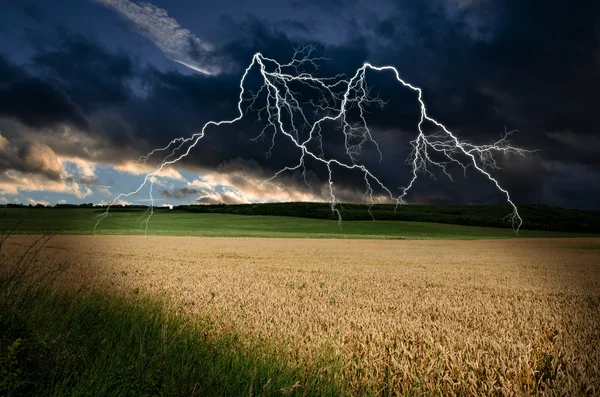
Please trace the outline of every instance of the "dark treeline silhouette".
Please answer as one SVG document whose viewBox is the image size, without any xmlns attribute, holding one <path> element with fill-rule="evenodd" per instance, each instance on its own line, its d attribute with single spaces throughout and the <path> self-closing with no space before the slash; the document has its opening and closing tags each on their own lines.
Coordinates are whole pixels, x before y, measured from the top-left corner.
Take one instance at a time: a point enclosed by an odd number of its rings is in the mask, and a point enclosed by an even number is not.
<svg viewBox="0 0 600 397">
<path fill-rule="evenodd" d="M 372 207 L 369 215 L 369 206 L 358 204 L 340 204 L 336 207 L 340 212 L 344 221 L 356 221 L 377 220 L 444 223 L 460 225 L 496 227 L 504 228 L 510 226 L 507 216 L 513 210 L 507 205 L 402 205 L 397 207 L 392 204 L 377 204 Z M 522 229 L 535 230 L 600 233 L 600 211 L 586 211 L 536 205 L 524 205 L 518 207 L 523 221 Z M 337 215 L 332 213 L 329 203 L 309 203 L 299 202 L 291 203 L 246 204 L 228 205 L 221 204 L 211 205 L 192 205 L 173 207 L 174 210 L 205 213 L 215 213 L 245 215 L 261 215 L 292 216 L 305 218 L 326 219 L 337 220 Z"/>
<path fill-rule="evenodd" d="M 53 205 L 46 205 L 39 203 L 35 204 L 7 203 L 9 204 L 0 205 L 0 207 L 13 208 L 77 208 L 106 208 L 108 205 L 97 205 L 92 203 L 72 204 L 68 203 L 64 204 L 61 203 Z M 115 208 L 129 208 L 136 209 L 134 208 L 145 209 L 149 207 L 145 205 L 127 205 L 115 204 L 110 207 Z"/>
<path fill-rule="evenodd" d="M 369 213 L 369 206 L 357 204 L 339 204 L 337 207 L 344 221 L 359 220 L 380 220 L 426 222 L 506 228 L 510 226 L 507 216 L 513 210 L 507 205 L 402 205 L 397 207 L 391 204 L 380 204 L 372 206 Z M 535 230 L 585 232 L 600 233 L 600 211 L 587 211 L 537 205 L 524 205 L 519 207 L 519 212 L 523 220 L 522 229 Z M 288 216 L 337 220 L 337 215 L 333 214 L 329 203 L 288 202 L 290 203 L 281 203 L 226 205 L 222 204 L 214 205 L 191 205 L 174 207 L 175 210 L 204 213 L 221 213 L 243 215 L 259 215 Z"/>
<path fill-rule="evenodd" d="M 510 227 L 508 216 L 512 208 L 507 205 L 402 205 L 397 207 L 392 204 L 379 204 L 372 206 L 369 214 L 369 206 L 358 204 L 340 204 L 336 205 L 344 221 L 367 221 L 372 220 L 426 222 L 503 228 Z M 242 215 L 282 216 L 337 220 L 337 215 L 333 213 L 329 203 L 299 202 L 280 203 L 240 204 L 186 205 L 176 206 L 171 209 L 167 207 L 155 207 L 155 211 L 183 211 L 193 213 L 216 213 Z M 539 205 L 521 205 L 518 210 L 523 220 L 522 229 L 533 230 L 600 233 L 600 211 L 579 210 Z M 95 205 L 91 203 L 82 204 L 57 204 L 51 207 L 41 205 L 5 204 L 9 208 L 88 208 L 105 209 L 107 205 Z M 147 210 L 147 205 L 113 205 L 111 210 L 121 211 Z"/>
</svg>

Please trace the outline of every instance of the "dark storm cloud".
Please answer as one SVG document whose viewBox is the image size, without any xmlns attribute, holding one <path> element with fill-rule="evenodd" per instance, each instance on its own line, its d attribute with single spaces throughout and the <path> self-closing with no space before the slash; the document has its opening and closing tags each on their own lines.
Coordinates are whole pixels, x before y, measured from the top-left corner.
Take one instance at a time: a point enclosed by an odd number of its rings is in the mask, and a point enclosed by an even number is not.
<svg viewBox="0 0 600 397">
<path fill-rule="evenodd" d="M 520 146 L 539 150 L 524 167 L 518 159 L 503 162 L 504 169 L 497 176 L 521 202 L 547 202 L 565 187 L 556 171 L 544 166 L 549 161 L 581 165 L 597 172 L 600 167 L 600 147 L 598 140 L 600 122 L 594 109 L 600 87 L 600 29 L 599 25 L 600 3 L 588 1 L 573 3 L 531 1 L 533 2 L 511 1 L 476 2 L 451 12 L 440 2 L 398 3 L 397 10 L 381 21 L 373 21 L 369 27 L 381 40 L 370 41 L 370 57 L 374 62 L 396 65 L 407 79 L 422 87 L 430 114 L 447 125 L 462 137 L 477 143 L 495 141 L 505 126 L 521 130 L 513 136 L 513 141 Z M 575 201 L 563 194 L 564 200 L 578 206 L 596 206 L 590 186 L 582 179 L 567 186 L 575 197 L 577 192 L 588 198 Z M 394 111 L 375 119 L 375 124 L 383 128 L 395 125 Z M 455 186 L 441 182 L 443 189 L 451 190 Z M 363 31 L 363 37 L 371 34 Z M 387 95 L 384 88 L 380 93 Z"/>
<path fill-rule="evenodd" d="M 298 43 L 293 41 L 286 33 L 281 25 L 277 27 L 273 24 L 255 17 L 249 17 L 244 22 L 235 21 L 227 17 L 222 17 L 223 29 L 231 39 L 222 47 L 222 51 L 229 53 L 240 69 L 244 68 L 249 64 L 254 53 L 259 52 L 276 59 L 290 59 L 294 52 L 294 48 L 298 46 Z M 296 28 L 297 24 L 291 27 Z"/>
<path fill-rule="evenodd" d="M 111 52 L 101 45 L 82 36 L 74 35 L 60 28 L 54 42 L 37 41 L 38 52 L 32 59 L 31 67 L 40 74 L 36 81 L 46 86 L 60 88 L 59 92 L 73 99 L 89 120 L 89 124 L 78 123 L 78 134 L 87 134 L 86 147 L 63 140 L 76 135 L 64 136 L 58 141 L 41 133 L 36 134 L 36 139 L 51 145 L 57 153 L 98 161 L 118 163 L 132 159 L 123 157 L 125 148 L 131 148 L 139 155 L 158 146 L 162 146 L 174 137 L 187 136 L 198 131 L 209 120 L 230 119 L 237 116 L 237 102 L 239 95 L 239 75 L 205 76 L 199 74 L 183 75 L 173 71 L 161 71 L 150 66 L 138 69 L 134 60 L 124 54 Z M 186 163 L 193 167 L 214 168 L 225 162 L 241 156 L 248 159 L 258 157 L 266 165 L 278 166 L 290 163 L 285 151 L 266 160 L 267 145 L 248 145 L 249 140 L 260 132 L 261 127 L 251 121 L 245 121 L 232 128 L 210 129 L 205 140 Z M 249 41 L 232 43 L 231 46 L 250 55 L 242 61 L 248 62 L 252 54 L 270 40 L 269 48 L 285 49 L 291 55 L 293 45 L 283 34 L 273 41 L 262 25 L 254 23 L 248 25 Z M 36 128 L 53 127 L 56 120 L 42 117 L 54 107 L 33 115 L 23 115 L 21 122 Z M 3 80 L 11 81 L 20 79 L 26 72 L 6 62 L 0 75 Z M 140 87 L 141 95 L 134 94 L 132 81 Z M 4 106 L 2 112 L 11 111 L 11 106 Z M 69 121 L 57 117 L 56 122 Z M 240 60 L 239 69 L 246 67 Z M 30 111 L 35 111 L 25 106 L 21 107 Z M 130 150 L 128 156 L 136 156 Z M 35 102 L 35 98 L 27 98 Z"/>
<path fill-rule="evenodd" d="M 4 171 L 16 171 L 22 173 L 41 175 L 44 178 L 55 181 L 60 180 L 63 172 L 62 167 L 58 161 L 55 153 L 46 145 L 29 142 L 19 142 L 15 144 L 8 141 L 3 137 L 0 136 L 0 175 L 4 175 Z"/>
<path fill-rule="evenodd" d="M 397 11 L 381 21 L 373 21 L 372 28 L 383 40 L 372 44 L 371 60 L 396 65 L 406 78 L 422 86 L 432 115 L 469 137 L 486 139 L 488 134 L 492 135 L 505 124 L 523 131 L 517 138 L 526 140 L 532 136 L 531 142 L 558 147 L 543 136 L 542 131 L 574 129 L 583 134 L 595 134 L 598 129 L 598 119 L 593 112 L 600 76 L 598 72 L 599 61 L 598 3 L 586 1 L 577 3 L 504 1 L 500 2 L 474 2 L 474 6 L 465 8 L 450 16 L 440 2 L 398 3 Z M 473 19 L 489 21 L 488 31 L 474 35 L 470 26 Z"/>
<path fill-rule="evenodd" d="M 121 53 L 110 53 L 99 44 L 82 36 L 69 33 L 63 29 L 59 29 L 56 35 L 56 44 L 51 48 L 41 48 L 37 54 L 32 58 L 32 63 L 41 73 L 44 78 L 61 87 L 80 106 L 87 111 L 93 110 L 125 102 L 131 95 L 129 81 L 134 75 L 135 63 L 128 55 Z"/>
<path fill-rule="evenodd" d="M 600 13 L 600 3 L 587 1 L 568 4 L 559 1 L 547 2 L 534 1 L 528 2 L 505 2 L 499 10 L 497 35 L 491 43 L 475 46 L 474 53 L 484 89 L 497 100 L 499 113 L 524 131 L 532 131 L 531 137 L 535 139 L 535 143 L 542 145 L 543 156 L 548 159 L 579 162 L 595 166 L 599 166 L 598 147 L 594 156 L 584 156 L 575 148 L 562 145 L 546 134 L 576 134 L 583 139 L 587 136 L 597 136 L 600 126 L 600 120 L 594 111 L 600 87 L 600 25 L 597 17 Z"/>
<path fill-rule="evenodd" d="M 43 11 L 38 7 L 34 5 L 30 4 L 25 4 L 27 5 L 23 5 L 23 12 L 30 18 L 36 22 L 40 23 L 44 22 L 44 17 L 45 15 Z"/>
<path fill-rule="evenodd" d="M 51 45 L 41 41 L 30 65 L 38 72 L 35 77 L 0 58 L 0 92 L 9 89 L 27 90 L 14 83 L 31 79 L 53 91 L 67 105 L 52 111 L 40 104 L 41 112 L 5 102 L 0 111 L 29 125 L 39 127 L 78 120 L 80 129 L 106 148 L 103 159 L 121 163 L 124 152 L 110 148 L 128 148 L 140 154 L 168 143 L 171 139 L 198 132 L 207 121 L 229 119 L 236 117 L 240 75 L 256 50 L 277 60 L 289 61 L 297 44 L 318 44 L 317 55 L 330 58 L 322 63 L 319 75 L 351 73 L 365 61 L 396 66 L 408 81 L 422 87 L 430 115 L 447 125 L 461 137 L 477 144 L 495 142 L 506 127 L 522 131 L 513 135 L 514 145 L 539 150 L 528 159 L 499 158 L 503 170 L 496 175 L 520 203 L 543 202 L 583 207 L 596 205 L 585 180 L 600 167 L 600 148 L 597 136 L 600 125 L 594 106 L 600 86 L 600 36 L 597 17 L 600 5 L 588 1 L 572 3 L 506 0 L 462 3 L 441 0 L 429 2 L 397 2 L 385 15 L 368 13 L 368 17 L 341 15 L 349 30 L 340 35 L 351 39 L 339 45 L 294 39 L 294 32 L 302 31 L 305 38 L 312 24 L 283 14 L 280 21 L 263 20 L 250 16 L 242 22 L 222 17 L 223 43 L 218 50 L 234 63 L 233 72 L 210 77 L 199 74 L 184 74 L 140 64 L 126 54 L 112 51 L 86 37 L 73 35 L 63 30 Z M 404 186 L 410 177 L 404 163 L 419 117 L 415 94 L 392 83 L 392 75 L 370 73 L 367 80 L 389 105 L 382 111 L 374 110 L 369 120 L 384 152 L 382 163 L 369 147 L 363 159 L 390 186 Z M 265 157 L 271 140 L 251 142 L 265 124 L 255 123 L 256 113 L 251 113 L 235 126 L 209 127 L 205 138 L 184 162 L 190 168 L 231 172 L 218 167 L 235 159 L 256 162 L 258 169 L 242 171 L 264 176 L 285 166 L 294 165 L 299 151 L 283 139 L 277 137 L 278 150 Z M 424 180 L 416 185 L 413 199 L 434 202 L 498 202 L 505 199 L 482 178 L 469 171 L 469 179 L 462 180 L 462 170 L 456 170 L 456 182 L 447 181 L 442 173 L 438 181 Z M 328 156 L 344 156 L 341 133 L 331 130 L 324 135 L 323 147 Z M 337 168 L 335 181 L 341 188 L 356 189 L 364 186 L 360 175 Z M 555 187 L 553 177 L 563 181 L 571 166 L 587 168 L 586 177 Z M 341 7 L 336 0 L 322 6 L 322 2 L 302 3 L 316 13 L 333 13 Z M 315 183 L 327 177 L 322 166 L 309 162 Z M 590 193 L 587 200 L 574 200 L 577 190 Z M 166 198 L 191 193 L 164 191 Z M 344 3 L 345 10 L 360 6 L 359 2 Z M 563 165 L 560 171 L 547 165 L 551 162 Z M 256 89 L 256 74 L 247 81 Z M 195 47 L 190 44 L 191 58 Z M 89 127 L 80 122 L 88 119 Z"/>
<path fill-rule="evenodd" d="M 26 125 L 37 128 L 54 125 L 58 123 L 71 123 L 81 128 L 85 128 L 87 123 L 78 106 L 72 101 L 70 97 L 57 87 L 50 83 L 32 75 L 12 63 L 0 54 L 0 116 L 17 119 Z"/>
<path fill-rule="evenodd" d="M 27 1 L 19 0 L 6 0 L 6 6 L 8 6 L 17 9 L 34 22 L 41 23 L 45 22 L 45 12 L 39 7 Z"/>
<path fill-rule="evenodd" d="M 5 135 L 33 135 L 32 139 L 37 140 L 53 147 L 58 154 L 111 163 L 119 163 L 125 160 L 123 152 L 136 154 L 144 129 L 138 125 L 134 115 L 116 109 L 121 106 L 130 109 L 130 104 L 135 103 L 134 84 L 138 84 L 138 90 L 144 90 L 140 85 L 141 76 L 135 59 L 122 52 L 110 51 L 96 41 L 70 32 L 62 26 L 49 34 L 43 35 L 28 31 L 28 39 L 36 49 L 36 53 L 28 64 L 28 70 L 8 62 L 4 57 L 0 56 L 0 114 L 17 119 L 27 126 L 39 129 L 36 133 L 13 125 L 5 127 Z M 59 127 L 66 123 L 76 127 L 65 133 Z"/>
<path fill-rule="evenodd" d="M 179 200 L 184 200 L 194 195 L 198 195 L 200 191 L 192 188 L 185 187 L 183 188 L 178 188 L 171 190 L 167 190 L 165 189 L 160 192 L 161 196 L 168 198 L 173 198 Z"/>
</svg>

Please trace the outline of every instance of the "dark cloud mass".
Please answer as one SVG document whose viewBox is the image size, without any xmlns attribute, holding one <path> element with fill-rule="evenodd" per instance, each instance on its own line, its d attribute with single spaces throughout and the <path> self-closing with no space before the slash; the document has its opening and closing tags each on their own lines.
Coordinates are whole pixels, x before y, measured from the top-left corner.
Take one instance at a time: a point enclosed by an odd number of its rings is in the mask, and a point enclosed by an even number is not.
<svg viewBox="0 0 600 397">
<path fill-rule="evenodd" d="M 30 40 L 34 52 L 26 63 L 12 61 L 10 54 L 0 55 L 0 117 L 18 120 L 23 125 L 50 133 L 59 125 L 70 124 L 94 146 L 92 150 L 79 147 L 78 157 L 118 164 L 166 144 L 172 139 L 197 133 L 207 121 L 236 117 L 240 75 L 256 51 L 282 61 L 290 59 L 297 44 L 316 44 L 318 56 L 326 57 L 317 73 L 324 75 L 351 73 L 364 62 L 395 65 L 407 80 L 422 87 L 430 114 L 467 140 L 480 144 L 496 141 L 505 128 L 520 130 L 511 137 L 515 145 L 538 150 L 527 159 L 499 156 L 498 161 L 502 168 L 495 176 L 512 192 L 517 203 L 542 203 L 569 207 L 598 208 L 597 189 L 589 181 L 597 181 L 600 169 L 599 118 L 596 110 L 600 88 L 600 6 L 599 2 L 523 1 L 516 0 L 463 2 L 440 0 L 428 2 L 381 2 L 384 11 L 370 9 L 360 2 L 290 2 L 290 10 L 302 11 L 303 18 L 291 12 L 274 19 L 248 14 L 241 20 L 222 15 L 220 22 L 221 41 L 215 50 L 235 65 L 215 77 L 160 65 L 151 58 L 121 48 L 120 43 L 102 43 L 96 38 L 73 32 L 69 26 L 52 27 L 52 40 Z M 285 166 L 294 165 L 299 151 L 279 136 L 276 140 L 279 149 L 266 157 L 271 141 L 252 141 L 265 124 L 255 122 L 257 113 L 252 113 L 234 125 L 208 129 L 206 137 L 181 164 L 188 169 L 205 172 L 210 170 L 235 175 L 237 171 L 253 175 L 267 175 Z M 404 162 L 418 122 L 418 107 L 414 94 L 394 83 L 391 75 L 371 73 L 367 78 L 374 91 L 389 103 L 383 110 L 374 109 L 368 119 L 385 155 L 381 164 L 370 146 L 361 158 L 390 186 L 404 186 L 410 177 Z M 415 186 L 412 201 L 441 203 L 500 202 L 505 198 L 472 171 L 465 180 L 457 169 L 455 183 L 440 175 L 437 181 L 424 179 Z M 358 193 L 365 186 L 360 175 L 337 169 L 335 181 L 341 190 Z M 327 156 L 344 156 L 341 134 L 333 128 L 324 132 L 323 148 Z M 198 196 L 199 189 L 187 187 L 161 190 L 162 197 L 184 200 Z M 317 25 L 331 15 L 345 29 L 329 40 L 326 27 Z M 326 169 L 310 162 L 312 180 L 318 186 L 326 179 Z M 41 24 L 48 19 L 43 10 L 30 9 L 25 13 Z M 58 142 L 48 144 L 63 156 L 71 146 Z M 190 59 L 199 59 L 196 42 L 189 44 Z M 255 164 L 254 168 L 230 166 L 239 160 Z M 249 86 L 256 88 L 256 75 L 248 77 Z M 11 154 L 23 160 L 25 154 Z M 299 182 L 297 189 L 308 190 Z M 577 178 L 569 177 L 577 170 Z"/>
<path fill-rule="evenodd" d="M 32 4 L 27 4 L 23 5 L 23 12 L 30 18 L 36 22 L 41 23 L 45 22 L 44 21 L 44 12 L 39 8 Z"/>
<path fill-rule="evenodd" d="M 47 80 L 52 82 L 66 91 L 77 104 L 87 111 L 123 103 L 131 97 L 131 88 L 127 82 L 133 77 L 135 65 L 131 57 L 122 53 L 110 53 L 99 44 L 78 35 L 73 35 L 63 29 L 59 29 L 54 48 L 41 48 L 32 59 L 33 64 Z"/>
<path fill-rule="evenodd" d="M 70 97 L 57 87 L 42 79 L 33 76 L 12 63 L 0 54 L 0 116 L 18 119 L 25 125 L 40 128 L 66 122 L 73 124 L 80 128 L 87 128 L 87 122 L 81 112 L 80 108 L 72 101 Z"/>
<path fill-rule="evenodd" d="M 166 198 L 174 198 L 180 200 L 186 199 L 191 196 L 198 195 L 199 191 L 198 189 L 189 188 L 185 187 L 186 188 L 178 188 L 171 191 L 166 189 L 161 190 L 160 195 Z"/>
<path fill-rule="evenodd" d="M 2 140 L 3 145 L 0 149 L 0 171 L 12 170 L 32 174 L 39 174 L 51 180 L 59 180 L 61 177 L 62 167 L 58 162 L 55 154 L 48 146 L 27 142 L 24 143 L 18 147 L 8 147 L 8 143 L 4 144 Z"/>
</svg>

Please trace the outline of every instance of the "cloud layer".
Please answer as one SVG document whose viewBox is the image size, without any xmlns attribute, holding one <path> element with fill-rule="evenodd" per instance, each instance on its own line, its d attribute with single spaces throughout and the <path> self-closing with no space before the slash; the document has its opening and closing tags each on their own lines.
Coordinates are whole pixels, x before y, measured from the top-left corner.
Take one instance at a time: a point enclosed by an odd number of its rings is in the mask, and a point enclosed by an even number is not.
<svg viewBox="0 0 600 397">
<path fill-rule="evenodd" d="M 240 73 L 256 51 L 285 62 L 298 44 L 316 44 L 320 55 L 329 59 L 321 64 L 320 75 L 351 73 L 365 61 L 396 66 L 404 78 L 422 87 L 431 114 L 463 138 L 478 144 L 496 141 L 506 126 L 520 131 L 512 136 L 515 145 L 538 150 L 527 159 L 497 158 L 503 170 L 497 176 L 519 203 L 542 203 L 569 207 L 598 208 L 600 147 L 597 143 L 600 124 L 594 102 L 600 89 L 600 66 L 599 3 L 586 1 L 574 3 L 508 0 L 459 2 L 442 0 L 427 2 L 387 2 L 386 12 L 369 12 L 361 1 L 344 2 L 344 12 L 336 14 L 340 1 L 302 3 L 303 20 L 294 13 L 264 19 L 256 15 L 222 24 L 222 42 L 217 49 L 205 43 L 156 6 L 124 0 L 96 0 L 117 12 L 172 58 L 212 73 L 183 74 L 159 68 L 138 56 L 61 27 L 45 35 L 47 41 L 28 35 L 32 54 L 26 62 L 0 53 L 0 160 L 4 193 L 16 191 L 19 178 L 25 178 L 22 190 L 42 186 L 71 193 L 70 180 L 77 184 L 73 198 L 86 193 L 82 181 L 109 187 L 108 180 L 116 180 L 109 193 L 130 190 L 152 163 L 139 165 L 131 161 L 176 137 L 195 134 L 207 121 L 229 119 L 236 115 Z M 251 141 L 263 128 L 255 113 L 249 113 L 244 120 L 232 126 L 208 129 L 206 136 L 179 168 L 169 170 L 157 195 L 174 202 L 291 199 L 324 199 L 326 169 L 309 163 L 312 191 L 294 174 L 282 176 L 271 185 L 259 185 L 277 170 L 296 161 L 298 150 L 278 140 L 279 150 L 266 157 L 271 141 Z M 414 95 L 390 83 L 390 75 L 369 75 L 367 80 L 389 105 L 367 116 L 385 157 L 382 162 L 367 149 L 363 158 L 389 186 L 404 186 L 409 176 L 403 163 L 419 117 Z M 438 180 L 422 179 L 408 201 L 435 203 L 498 203 L 504 199 L 470 172 L 466 180 L 458 173 L 453 184 L 440 174 Z M 337 169 L 336 186 L 344 200 L 360 201 L 364 184 L 360 176 Z M 323 147 L 329 156 L 344 156 L 342 136 L 331 128 L 324 135 Z M 334 17 L 340 34 L 328 41 L 322 37 L 328 29 L 312 29 L 316 23 Z M 249 87 L 256 89 L 255 80 L 250 76 Z"/>
</svg>

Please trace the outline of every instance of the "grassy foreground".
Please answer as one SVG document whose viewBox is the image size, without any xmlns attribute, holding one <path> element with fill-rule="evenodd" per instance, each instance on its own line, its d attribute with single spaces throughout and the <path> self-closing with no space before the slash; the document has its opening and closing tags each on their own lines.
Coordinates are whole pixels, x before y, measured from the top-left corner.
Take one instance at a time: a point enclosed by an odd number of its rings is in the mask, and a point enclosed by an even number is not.
<svg viewBox="0 0 600 397">
<path fill-rule="evenodd" d="M 170 312 L 163 302 L 147 298 L 135 298 L 98 293 L 85 296 L 55 295 L 46 290 L 30 290 L 26 299 L 18 304 L 16 294 L 5 296 L 0 305 L 0 396 L 202 396 L 215 395 L 224 396 L 289 394 L 296 395 L 341 395 L 333 382 L 326 382 L 315 365 L 302 368 L 291 368 L 274 354 L 258 346 L 254 349 L 242 346 L 236 334 L 210 336 L 211 323 L 186 320 Z"/>
<path fill-rule="evenodd" d="M 46 249 L 52 236 L 35 237 L 22 244 L 12 244 L 11 230 L 0 232 L 0 396 L 224 396 L 289 394 L 296 395 L 341 395 L 331 378 L 335 365 L 330 358 L 327 363 L 328 372 L 321 369 L 324 363 L 317 360 L 310 362 L 298 361 L 293 364 L 284 360 L 275 347 L 264 341 L 244 342 L 236 330 L 215 331 L 215 324 L 205 316 L 182 316 L 181 310 L 163 294 L 146 294 L 136 291 L 129 293 L 90 288 L 86 284 L 76 289 L 61 289 L 59 280 L 71 270 L 73 264 L 67 259 L 46 255 Z"/>
<path fill-rule="evenodd" d="M 154 213 L 148 225 L 147 234 L 154 235 L 223 237 L 278 237 L 301 238 L 368 238 L 391 239 L 472 239 L 513 238 L 517 237 L 514 230 L 508 229 L 421 222 L 389 221 L 344 221 L 341 226 L 335 220 L 300 218 L 276 216 L 251 216 L 209 213 L 195 213 L 184 211 L 157 209 Z M 36 208 L 30 209 L 6 208 L 0 210 L 0 215 L 5 226 L 12 229 L 17 224 L 16 233 L 36 234 L 42 231 L 50 231 L 60 234 L 93 234 L 97 216 L 102 214 L 104 210 L 97 208 Z M 101 221 L 96 231 L 97 234 L 144 234 L 145 226 L 141 225 L 147 215 L 144 209 L 130 208 L 125 209 L 113 208 L 106 219 Z M 594 237 L 592 233 L 575 233 L 525 230 L 521 230 L 518 237 Z"/>
</svg>

